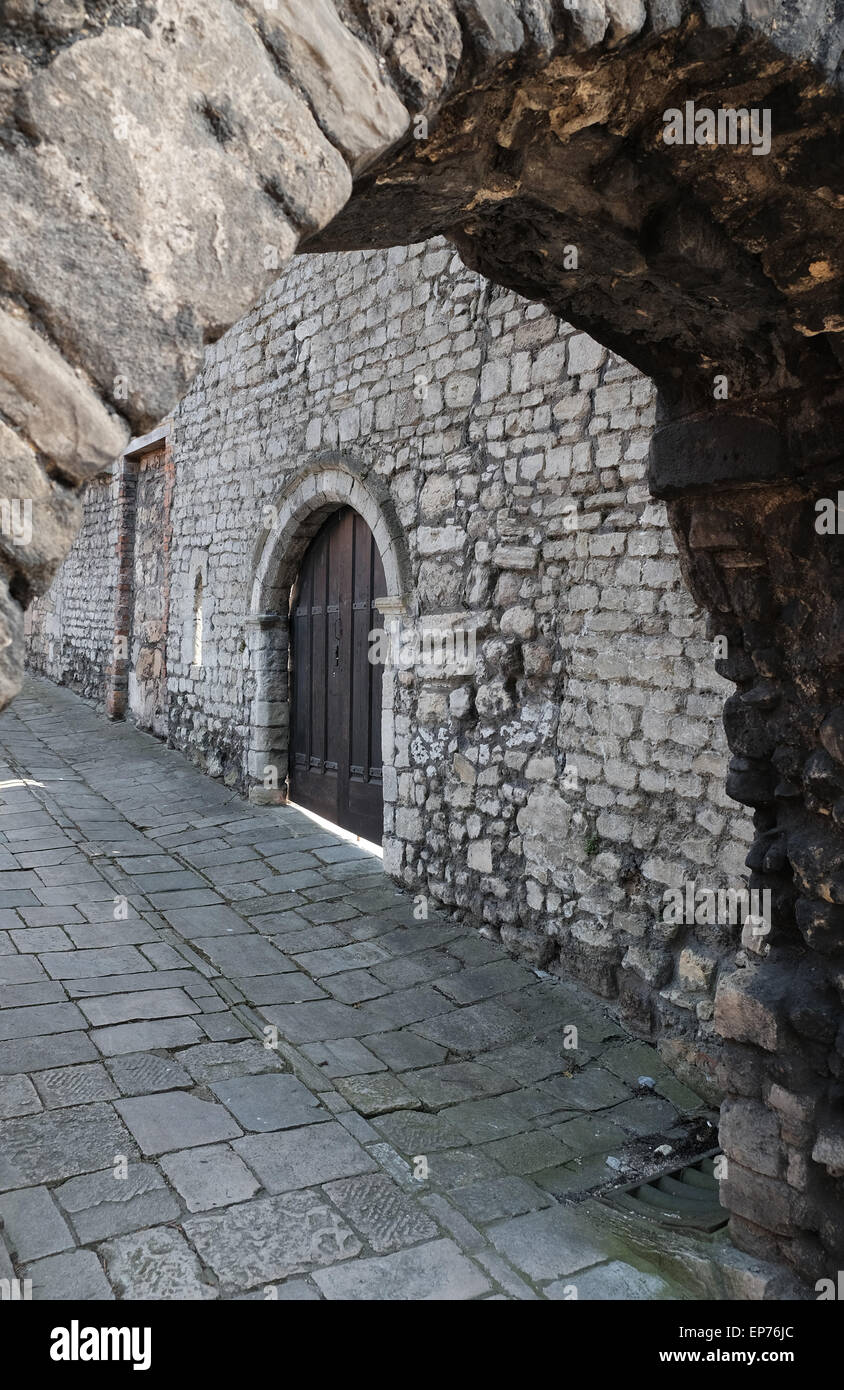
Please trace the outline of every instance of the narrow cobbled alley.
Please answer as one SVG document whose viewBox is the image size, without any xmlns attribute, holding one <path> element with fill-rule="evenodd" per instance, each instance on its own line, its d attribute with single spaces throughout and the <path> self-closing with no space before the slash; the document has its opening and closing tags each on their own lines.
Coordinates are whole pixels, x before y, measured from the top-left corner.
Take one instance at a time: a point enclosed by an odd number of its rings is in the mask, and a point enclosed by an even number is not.
<svg viewBox="0 0 844 1390">
<path fill-rule="evenodd" d="M 254 808 L 148 735 L 103 717 L 68 691 L 34 679 L 0 720 L 0 1277 L 31 1280 L 33 1299 L 381 1299 L 694 1298 L 654 1261 L 626 1255 L 595 1197 L 661 1144 L 676 1149 L 705 1130 L 708 1111 L 645 1044 L 630 1039 L 595 1001 L 519 963 L 474 931 L 436 915 L 385 879 L 379 859 L 291 808 Z"/>
</svg>

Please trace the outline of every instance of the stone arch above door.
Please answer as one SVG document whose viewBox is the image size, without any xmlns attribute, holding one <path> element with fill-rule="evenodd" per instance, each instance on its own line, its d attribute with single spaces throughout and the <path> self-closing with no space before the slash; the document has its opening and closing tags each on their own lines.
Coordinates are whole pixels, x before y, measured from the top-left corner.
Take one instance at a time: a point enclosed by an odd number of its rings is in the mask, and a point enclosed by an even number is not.
<svg viewBox="0 0 844 1390">
<path fill-rule="evenodd" d="M 314 462 L 311 467 L 290 479 L 271 507 L 270 525 L 258 541 L 254 556 L 254 575 L 248 620 L 249 662 L 254 681 L 247 766 L 250 800 L 262 802 L 284 802 L 289 752 L 289 597 L 307 546 L 328 516 L 340 507 L 351 507 L 364 519 L 372 533 L 384 567 L 388 596 L 377 604 L 384 615 L 397 616 L 412 609 L 409 553 L 403 532 L 386 488 L 379 480 L 364 479 L 349 463 L 333 454 Z M 385 767 L 391 765 L 394 740 L 392 725 L 393 674 L 387 667 L 384 673 L 382 700 L 382 752 Z M 267 785 L 267 768 L 276 768 L 276 786 Z"/>
</svg>

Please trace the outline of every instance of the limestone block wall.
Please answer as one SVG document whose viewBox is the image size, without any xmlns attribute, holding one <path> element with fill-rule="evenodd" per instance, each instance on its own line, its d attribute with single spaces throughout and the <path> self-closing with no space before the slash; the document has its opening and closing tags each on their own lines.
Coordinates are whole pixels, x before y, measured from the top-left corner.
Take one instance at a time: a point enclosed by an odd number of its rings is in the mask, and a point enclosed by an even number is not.
<svg viewBox="0 0 844 1390">
<path fill-rule="evenodd" d="M 82 527 L 51 588 L 28 609 L 25 615 L 28 666 L 90 699 L 102 701 L 106 671 L 112 660 L 114 629 L 114 599 L 117 576 L 116 548 L 118 519 L 116 481 L 110 471 L 94 478 L 85 488 Z"/>
<path fill-rule="evenodd" d="M 396 552 L 407 619 L 475 633 L 475 667 L 464 676 L 399 668 L 385 681 L 385 863 L 398 880 L 496 935 L 539 967 L 576 977 L 620 1005 L 635 1029 L 658 1038 L 671 1061 L 706 1084 L 715 985 L 722 965 L 734 962 L 742 926 L 667 922 L 662 918 L 665 889 L 741 887 L 752 828 L 750 815 L 724 794 L 726 751 L 720 711 L 731 686 L 714 672 L 712 643 L 682 581 L 663 505 L 650 501 L 644 475 L 655 404 L 651 382 L 584 334 L 475 274 L 441 241 L 406 248 L 298 258 L 257 307 L 206 352 L 206 365 L 172 419 L 173 456 L 166 692 L 168 738 L 212 774 L 245 789 L 256 782 L 268 748 L 284 746 L 286 639 L 283 617 L 256 634 L 256 573 L 286 559 L 267 552 L 274 523 L 295 486 L 319 503 L 320 479 L 333 469 L 352 476 L 378 509 Z M 34 620 L 33 650 L 40 668 L 63 679 L 66 672 L 42 655 L 48 613 L 60 605 L 71 571 L 65 568 Z M 73 555 L 76 567 L 102 564 L 90 541 L 98 523 L 92 515 Z M 202 590 L 202 663 L 192 660 L 197 575 Z M 85 652 L 87 635 L 77 630 L 64 642 Z M 264 721 L 273 722 L 275 742 L 255 736 Z"/>
</svg>

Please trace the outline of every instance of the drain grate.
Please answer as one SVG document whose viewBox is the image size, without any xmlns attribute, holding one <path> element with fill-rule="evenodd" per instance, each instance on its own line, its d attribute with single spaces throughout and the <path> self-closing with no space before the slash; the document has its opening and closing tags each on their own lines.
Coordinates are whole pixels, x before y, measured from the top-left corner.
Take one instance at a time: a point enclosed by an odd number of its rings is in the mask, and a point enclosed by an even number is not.
<svg viewBox="0 0 844 1390">
<path fill-rule="evenodd" d="M 633 1184 L 604 1193 L 599 1200 L 614 1209 L 671 1228 L 713 1232 L 727 1223 L 729 1213 L 720 1205 L 718 1181 L 715 1176 L 715 1160 L 718 1150 L 689 1165 L 663 1174 L 644 1183 Z"/>
</svg>

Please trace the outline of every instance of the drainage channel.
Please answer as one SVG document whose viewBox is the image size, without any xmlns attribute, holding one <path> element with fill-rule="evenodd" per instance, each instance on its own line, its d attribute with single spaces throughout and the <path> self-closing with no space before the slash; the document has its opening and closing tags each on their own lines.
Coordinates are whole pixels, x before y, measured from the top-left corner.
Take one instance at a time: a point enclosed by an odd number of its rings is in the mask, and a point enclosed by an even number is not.
<svg viewBox="0 0 844 1390">
<path fill-rule="evenodd" d="M 710 1153 L 687 1165 L 669 1170 L 644 1182 L 632 1183 L 603 1192 L 597 1200 L 614 1210 L 673 1229 L 712 1233 L 727 1224 L 728 1213 L 720 1204 L 715 1162 L 720 1151 L 714 1148 Z"/>
</svg>

